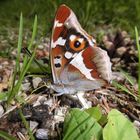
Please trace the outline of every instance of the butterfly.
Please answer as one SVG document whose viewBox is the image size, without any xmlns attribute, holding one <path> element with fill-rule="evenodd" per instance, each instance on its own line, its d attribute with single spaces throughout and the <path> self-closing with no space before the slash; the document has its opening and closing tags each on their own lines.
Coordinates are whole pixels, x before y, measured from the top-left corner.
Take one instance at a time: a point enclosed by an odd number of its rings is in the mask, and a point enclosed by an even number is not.
<svg viewBox="0 0 140 140">
<path fill-rule="evenodd" d="M 52 32 L 50 52 L 51 65 L 53 78 L 53 83 L 52 88 L 57 92 L 61 94 L 71 94 L 75 93 L 79 91 L 87 91 L 97 89 L 103 86 L 106 86 L 111 80 L 112 75 L 110 58 L 108 56 L 106 51 L 96 46 L 96 40 L 91 36 L 83 29 L 78 21 L 76 16 L 72 10 L 70 8 L 63 4 L 58 9 L 55 16 L 53 28 Z"/>
</svg>

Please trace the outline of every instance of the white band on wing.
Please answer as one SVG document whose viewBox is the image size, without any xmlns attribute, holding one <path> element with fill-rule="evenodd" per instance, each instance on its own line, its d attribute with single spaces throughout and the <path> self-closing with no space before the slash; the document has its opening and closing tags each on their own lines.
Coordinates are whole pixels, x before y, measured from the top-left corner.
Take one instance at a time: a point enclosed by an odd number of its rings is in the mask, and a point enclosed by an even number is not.
<svg viewBox="0 0 140 140">
<path fill-rule="evenodd" d="M 66 42 L 66 39 L 64 39 L 61 37 L 59 37 L 54 43 L 52 39 L 51 46 L 51 48 L 55 48 L 57 45 L 64 46 Z"/>
<path fill-rule="evenodd" d="M 82 53 L 83 51 L 80 52 L 80 53 L 76 55 L 76 57 L 69 63 L 71 64 L 79 70 L 87 79 L 91 80 L 95 80 L 91 75 L 91 73 L 89 73 L 93 70 L 91 69 L 86 68 L 86 67 L 83 61 Z"/>
</svg>

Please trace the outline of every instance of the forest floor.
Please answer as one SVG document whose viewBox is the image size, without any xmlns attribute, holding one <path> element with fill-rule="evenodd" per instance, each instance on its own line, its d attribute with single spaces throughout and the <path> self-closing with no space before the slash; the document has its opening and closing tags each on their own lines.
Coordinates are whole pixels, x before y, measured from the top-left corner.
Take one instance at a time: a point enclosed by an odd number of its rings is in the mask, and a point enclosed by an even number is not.
<svg viewBox="0 0 140 140">
<path fill-rule="evenodd" d="M 22 123 L 18 110 L 20 106 L 19 100 L 22 104 L 22 111 L 28 123 L 36 138 L 37 139 L 47 129 L 47 137 L 52 140 L 52 139 L 56 140 L 59 136 L 63 126 L 64 120 L 66 114 L 70 108 L 82 108 L 82 106 L 79 102 L 76 96 L 66 96 L 68 95 L 56 96 L 56 92 L 49 88 L 48 85 L 52 80 L 51 74 L 42 75 L 38 67 L 33 63 L 31 68 L 29 68 L 28 72 L 22 82 L 21 90 L 18 94 L 19 98 L 15 100 L 12 100 L 9 107 L 6 106 L 6 101 L 0 101 L 0 130 L 5 131 L 19 139 L 26 140 L 29 138 L 28 133 L 25 127 Z M 113 79 L 115 81 L 127 89 L 127 91 L 112 83 L 107 87 L 93 91 L 86 92 L 83 96 L 87 102 L 90 108 L 91 107 L 99 106 L 104 114 L 108 114 L 111 109 L 116 108 L 127 116 L 134 124 L 140 136 L 140 105 L 138 99 L 138 85 L 137 81 L 138 77 L 138 53 L 136 45 L 136 40 L 131 38 L 129 34 L 125 31 L 117 30 L 118 31 L 105 33 L 99 40 L 98 47 L 101 47 L 107 51 L 112 63 Z M 6 93 L 10 86 L 13 73 L 15 65 L 15 60 L 17 53 L 17 49 L 10 46 L 15 46 L 17 43 L 18 34 L 15 30 L 9 32 L 7 37 L 0 35 L 0 49 L 1 53 L 0 62 L 0 92 Z M 43 62 L 44 65 L 48 65 L 49 59 L 49 51 L 50 42 L 48 38 L 39 38 L 39 44 L 36 51 L 36 59 Z M 27 46 L 27 39 L 30 34 L 25 34 L 23 41 L 23 46 Z M 126 75 L 126 72 L 130 74 L 132 79 L 133 83 L 131 83 Z M 20 55 L 25 55 L 24 50 Z M 21 66 L 22 64 L 22 58 L 21 60 Z"/>
</svg>

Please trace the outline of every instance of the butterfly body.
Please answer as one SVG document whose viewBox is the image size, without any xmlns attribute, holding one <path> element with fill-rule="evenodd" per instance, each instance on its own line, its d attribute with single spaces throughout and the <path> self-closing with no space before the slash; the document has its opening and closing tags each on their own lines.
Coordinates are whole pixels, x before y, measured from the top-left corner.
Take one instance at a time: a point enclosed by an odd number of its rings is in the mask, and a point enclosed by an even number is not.
<svg viewBox="0 0 140 140">
<path fill-rule="evenodd" d="M 86 91 L 96 89 L 101 87 L 107 84 L 111 79 L 111 65 L 110 60 L 106 52 L 100 48 L 97 47 L 95 39 L 87 33 L 87 32 L 83 30 L 76 17 L 72 10 L 66 6 L 65 5 L 61 5 L 57 11 L 54 23 L 51 41 L 51 46 L 50 50 L 51 62 L 53 78 L 54 83 L 52 87 L 53 87 L 53 89 L 61 94 L 70 94 L 74 93 L 78 91 Z"/>
</svg>

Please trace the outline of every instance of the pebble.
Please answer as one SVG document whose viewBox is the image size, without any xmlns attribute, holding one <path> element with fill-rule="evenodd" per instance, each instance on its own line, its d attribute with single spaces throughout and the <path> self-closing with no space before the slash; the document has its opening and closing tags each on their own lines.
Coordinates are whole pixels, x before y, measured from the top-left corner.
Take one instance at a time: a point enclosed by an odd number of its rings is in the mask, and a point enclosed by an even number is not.
<svg viewBox="0 0 140 140">
<path fill-rule="evenodd" d="M 107 42 L 104 42 L 106 49 L 109 50 L 113 48 L 113 43 L 109 41 L 105 41 Z"/>
<path fill-rule="evenodd" d="M 131 41 L 131 39 L 129 38 L 125 38 L 124 41 L 125 46 L 126 45 L 130 43 Z"/>
<path fill-rule="evenodd" d="M 9 65 L 8 61 L 4 61 L 3 64 L 4 65 Z"/>
<path fill-rule="evenodd" d="M 122 59 L 118 58 L 112 58 L 111 62 L 112 61 L 113 63 L 117 63 Z"/>
<path fill-rule="evenodd" d="M 45 48 L 49 48 L 49 45 L 51 44 L 45 43 L 44 44 Z"/>
<path fill-rule="evenodd" d="M 38 125 L 39 124 L 35 121 L 30 121 L 30 128 L 32 132 L 35 128 L 36 130 L 36 128 Z"/>
<path fill-rule="evenodd" d="M 38 49 L 43 49 L 45 47 L 42 45 L 38 45 Z"/>
<path fill-rule="evenodd" d="M 0 105 L 0 119 L 4 112 L 4 109 L 2 105 Z"/>
<path fill-rule="evenodd" d="M 116 48 L 118 49 L 116 50 L 118 55 L 121 56 L 127 51 L 127 48 L 125 47 L 118 47 L 120 48 Z"/>
<path fill-rule="evenodd" d="M 37 130 L 35 135 L 37 139 L 44 140 L 48 140 L 48 131 L 45 129 L 41 129 L 41 128 Z"/>
<path fill-rule="evenodd" d="M 36 102 L 34 102 L 33 107 L 38 106 L 42 104 L 46 104 L 44 103 L 47 99 L 47 98 L 43 96 L 39 96 Z"/>
<path fill-rule="evenodd" d="M 43 103 L 46 104 L 50 107 L 52 107 L 54 103 L 53 99 L 51 98 L 47 100 Z"/>
<path fill-rule="evenodd" d="M 135 53 L 135 51 L 134 50 L 130 50 L 128 53 L 131 55 L 134 55 Z"/>
<path fill-rule="evenodd" d="M 133 122 L 133 123 L 140 137 L 140 122 L 136 120 Z"/>
<path fill-rule="evenodd" d="M 104 35 L 102 39 L 104 43 L 105 42 L 108 41 L 108 36 L 106 35 Z"/>
<path fill-rule="evenodd" d="M 22 90 L 25 91 L 29 91 L 30 87 L 30 83 L 25 83 L 23 84 L 22 85 Z"/>
<path fill-rule="evenodd" d="M 37 77 L 33 79 L 33 87 L 36 88 L 37 88 L 39 84 L 42 80 L 41 78 Z"/>
<path fill-rule="evenodd" d="M 4 77 L 0 76 L 0 83 L 2 83 L 3 78 Z"/>
<path fill-rule="evenodd" d="M 68 108 L 66 107 L 60 107 L 55 109 L 55 114 L 54 119 L 56 122 L 57 123 L 65 121 L 64 120 L 64 118 Z"/>
<path fill-rule="evenodd" d="M 128 36 L 128 33 L 126 31 L 122 31 L 121 33 L 123 38 Z"/>
<path fill-rule="evenodd" d="M 3 68 L 1 64 L 0 66 L 0 70 Z"/>
<path fill-rule="evenodd" d="M 134 126 L 140 129 L 140 122 L 136 120 L 134 122 Z"/>
</svg>

